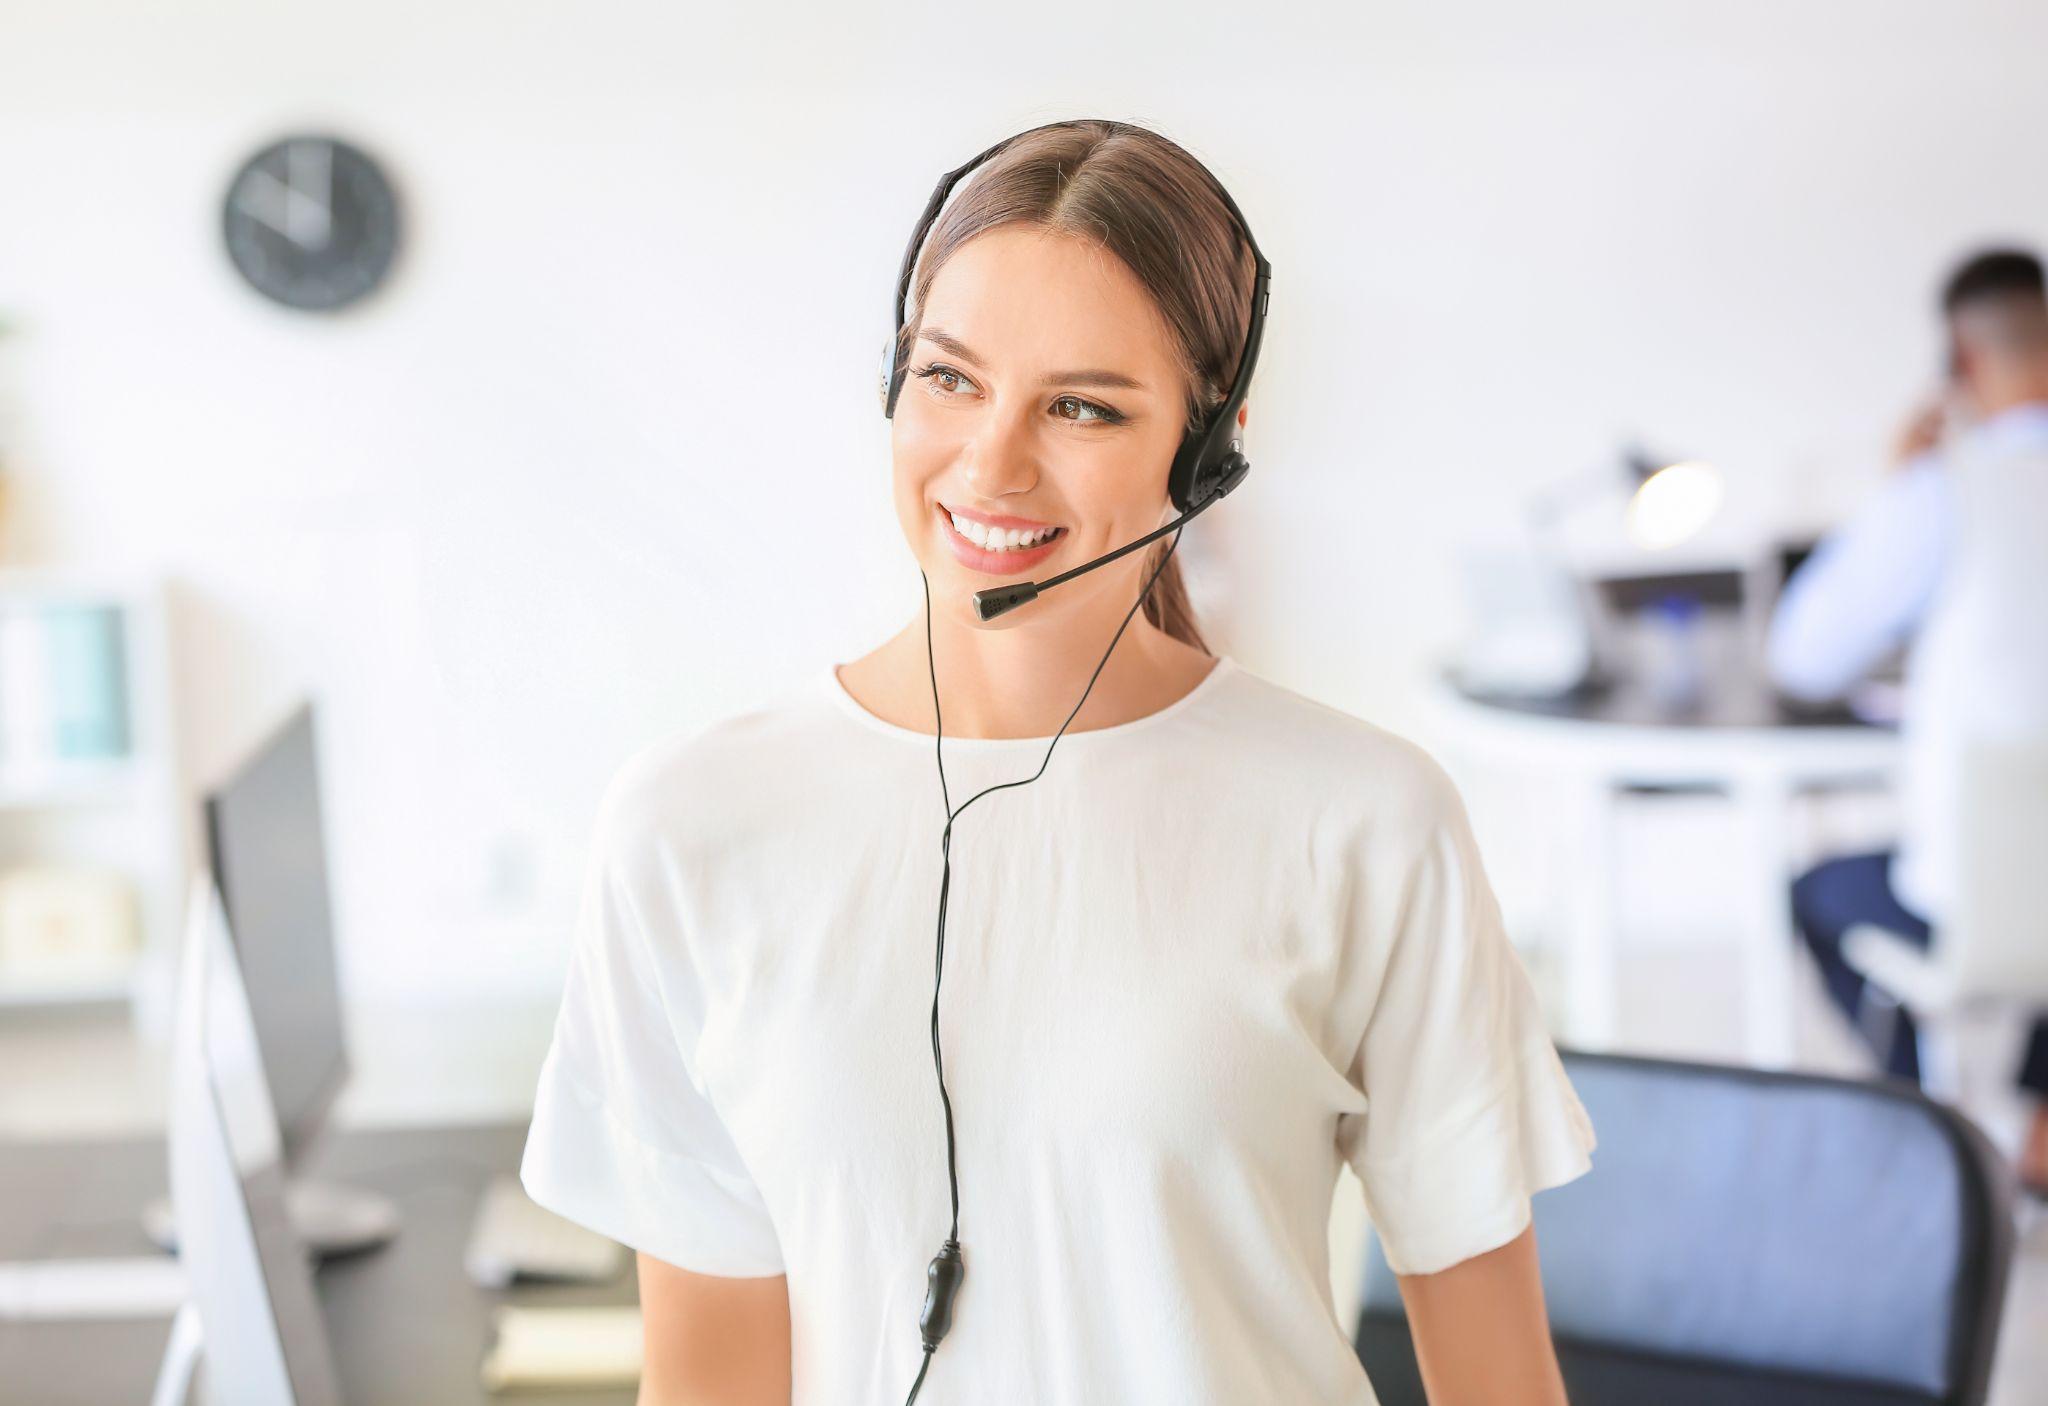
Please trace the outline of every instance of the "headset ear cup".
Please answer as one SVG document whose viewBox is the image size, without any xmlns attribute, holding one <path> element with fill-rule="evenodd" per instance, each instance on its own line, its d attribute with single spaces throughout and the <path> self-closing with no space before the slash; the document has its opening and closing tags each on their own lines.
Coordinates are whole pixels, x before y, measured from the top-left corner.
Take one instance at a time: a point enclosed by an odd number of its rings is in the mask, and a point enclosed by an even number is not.
<svg viewBox="0 0 2048 1406">
<path fill-rule="evenodd" d="M 1189 511 L 1234 489 L 1249 472 L 1250 466 L 1244 455 L 1233 450 L 1212 463 L 1196 465 L 1187 489 L 1185 502 L 1175 504 L 1182 511 Z"/>
<path fill-rule="evenodd" d="M 1233 451 L 1225 456 L 1216 466 L 1213 474 L 1209 476 L 1201 491 L 1201 496 L 1204 501 L 1212 496 L 1222 496 L 1232 491 L 1248 476 L 1251 466 L 1243 454 Z"/>
<path fill-rule="evenodd" d="M 886 337 L 882 347 L 878 375 L 878 400 L 886 418 L 893 418 L 889 404 L 889 395 L 894 368 L 893 363 L 893 353 L 896 337 L 892 334 Z"/>
<path fill-rule="evenodd" d="M 1202 436 L 1196 432 L 1186 434 L 1176 454 L 1169 476 L 1169 497 L 1175 512 L 1184 512 L 1193 500 L 1199 466 L 1196 461 L 1202 442 Z"/>
</svg>

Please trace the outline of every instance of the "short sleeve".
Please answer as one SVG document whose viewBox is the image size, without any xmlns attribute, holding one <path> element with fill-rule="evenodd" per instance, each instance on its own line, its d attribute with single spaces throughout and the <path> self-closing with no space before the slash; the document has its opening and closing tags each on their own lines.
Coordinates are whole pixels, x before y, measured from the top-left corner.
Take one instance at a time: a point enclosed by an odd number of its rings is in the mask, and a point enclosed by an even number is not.
<svg viewBox="0 0 2048 1406">
<path fill-rule="evenodd" d="M 702 1010 L 677 932 L 650 932 L 642 916 L 668 910 L 652 901 L 668 874 L 657 849 L 658 833 L 629 766 L 615 779 L 601 804 L 581 893 L 563 999 L 540 1077 L 520 1171 L 522 1185 L 536 1203 L 639 1251 L 695 1272 L 736 1277 L 768 1276 L 785 1272 L 777 1234 L 761 1194 L 691 1064 Z"/>
<path fill-rule="evenodd" d="M 1590 1169 L 1595 1133 L 1547 1033 L 1527 972 L 1507 937 L 1461 798 L 1442 766 L 1416 747 L 1423 772 L 1413 808 L 1401 807 L 1402 828 L 1410 833 L 1378 881 L 1388 886 L 1386 903 L 1372 906 L 1386 932 L 1376 943 L 1378 986 L 1349 1074 L 1365 1096 L 1366 1109 L 1338 1118 L 1339 1150 L 1360 1177 L 1370 1218 L 1396 1274 L 1429 1274 L 1510 1242 L 1530 1223 L 1534 1192 L 1571 1180 Z"/>
</svg>

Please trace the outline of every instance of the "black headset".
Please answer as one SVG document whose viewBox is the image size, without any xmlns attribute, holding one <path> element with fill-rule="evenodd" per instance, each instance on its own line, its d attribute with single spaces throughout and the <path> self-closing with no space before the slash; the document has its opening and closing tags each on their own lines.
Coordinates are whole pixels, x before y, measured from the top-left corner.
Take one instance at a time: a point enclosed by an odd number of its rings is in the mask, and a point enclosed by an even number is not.
<svg viewBox="0 0 2048 1406">
<path fill-rule="evenodd" d="M 1169 473 L 1169 497 L 1179 516 L 1150 533 L 1107 554 L 1041 582 L 1022 582 L 974 593 L 978 617 L 985 621 L 1030 601 L 1044 590 L 1120 557 L 1173 530 L 1176 534 L 1114 638 L 1067 722 L 1079 711 L 1107 659 L 1178 543 L 1178 528 L 1232 491 L 1249 473 L 1236 421 L 1256 365 L 1268 303 L 1271 270 L 1233 199 L 1211 174 L 1210 186 L 1230 211 L 1255 261 L 1255 279 L 1246 338 L 1229 394 L 1203 427 L 1185 433 Z M 944 1114 L 952 1211 L 951 1231 L 928 1267 L 928 1288 L 920 1320 L 923 1360 L 905 1406 L 915 1402 L 937 1345 L 950 1327 L 954 1298 L 965 1274 L 958 1237 L 959 1201 L 952 1108 L 945 1086 L 939 1035 L 939 989 L 942 978 L 952 823 L 969 804 L 992 791 L 1037 780 L 1067 725 L 1063 723 L 1034 776 L 985 788 L 954 810 L 945 796 L 942 719 L 935 741 L 942 792 L 949 813 L 941 848 L 945 856 L 939 902 L 934 989 L 930 1024 L 934 1063 Z M 894 328 L 885 351 L 879 389 L 884 416 L 891 420 L 907 369 L 901 354 L 906 298 L 922 245 L 953 187 L 967 173 L 1024 135 L 1074 125 L 1064 120 L 1034 128 L 994 144 L 940 179 L 912 236 L 903 260 L 894 303 Z M 1144 130 L 1129 124 L 1104 120 L 1111 136 Z M 928 665 L 931 659 L 929 579 L 925 580 Z M 935 717 L 939 702 L 934 666 L 932 678 Z"/>
<path fill-rule="evenodd" d="M 1237 422 L 1258 358 L 1269 297 L 1271 269 L 1231 195 L 1212 175 L 1210 186 L 1232 214 L 1255 260 L 1255 277 L 1246 338 L 1229 394 L 1204 426 L 1184 434 L 1169 473 L 1169 501 L 1182 516 L 1124 548 L 1043 582 L 976 593 L 976 606 L 985 620 L 1032 599 L 1038 592 L 1103 564 L 1176 528 L 1241 483 L 1251 467 L 1242 454 Z M 1036 132 L 1070 126 L 1071 122 L 1054 122 L 1002 140 L 941 177 L 912 236 L 903 259 L 895 294 L 893 329 L 883 353 L 880 390 L 884 416 L 891 420 L 908 368 L 903 359 L 902 336 L 908 292 L 924 241 L 951 191 L 963 176 L 1015 141 Z M 1112 136 L 1142 130 L 1129 124 L 1104 120 Z"/>
</svg>

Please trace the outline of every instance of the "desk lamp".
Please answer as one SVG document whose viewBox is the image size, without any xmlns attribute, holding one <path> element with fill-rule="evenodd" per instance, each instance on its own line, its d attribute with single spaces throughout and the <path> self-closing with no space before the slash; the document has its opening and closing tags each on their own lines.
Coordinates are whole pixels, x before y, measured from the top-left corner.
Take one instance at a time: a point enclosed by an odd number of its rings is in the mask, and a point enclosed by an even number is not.
<svg viewBox="0 0 2048 1406">
<path fill-rule="evenodd" d="M 1458 684 L 1471 692 L 1524 697 L 1560 697 L 1585 686 L 1596 674 L 1595 632 L 1603 616 L 1590 584 L 1571 570 L 1556 529 L 1565 511 L 1589 500 L 1612 496 L 1617 468 L 1629 494 L 1622 518 L 1631 543 L 1652 552 L 1669 549 L 1693 538 L 1717 513 L 1724 492 L 1720 472 L 1705 461 L 1662 459 L 1631 446 L 1614 461 L 1576 479 L 1539 492 L 1524 504 L 1525 541 L 1467 552 L 1465 566 L 1468 597 L 1477 626 L 1460 651 L 1455 668 Z"/>
</svg>

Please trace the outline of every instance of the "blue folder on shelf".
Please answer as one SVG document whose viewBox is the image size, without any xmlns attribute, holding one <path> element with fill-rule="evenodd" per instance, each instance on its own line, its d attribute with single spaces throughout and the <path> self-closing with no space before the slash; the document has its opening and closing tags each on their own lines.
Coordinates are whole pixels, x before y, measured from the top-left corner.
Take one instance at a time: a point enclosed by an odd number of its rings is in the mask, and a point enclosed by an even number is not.
<svg viewBox="0 0 2048 1406">
<path fill-rule="evenodd" d="M 37 767 L 54 762 L 117 758 L 127 755 L 130 747 L 123 613 L 117 603 L 57 602 L 10 606 L 0 613 L 0 720 L 0 751 L 9 766 Z"/>
</svg>

